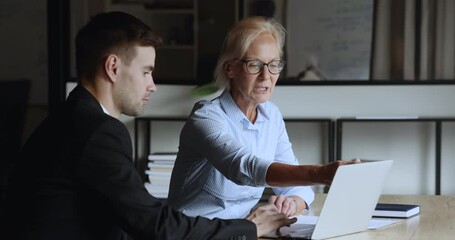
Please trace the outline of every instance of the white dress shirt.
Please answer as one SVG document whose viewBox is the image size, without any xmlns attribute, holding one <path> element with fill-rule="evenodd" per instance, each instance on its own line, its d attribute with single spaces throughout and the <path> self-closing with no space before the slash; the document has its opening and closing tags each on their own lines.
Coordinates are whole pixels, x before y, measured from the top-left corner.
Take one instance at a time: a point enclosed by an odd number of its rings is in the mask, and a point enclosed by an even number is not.
<svg viewBox="0 0 455 240">
<path fill-rule="evenodd" d="M 168 201 L 169 205 L 189 216 L 200 216 L 225 219 L 246 217 L 251 210 L 259 201 L 264 189 L 267 185 L 265 180 L 267 170 L 272 161 L 295 165 L 299 162 L 294 155 L 288 137 L 282 115 L 276 105 L 270 102 L 265 102 L 258 105 L 258 112 L 257 119 L 254 124 L 250 122 L 236 104 L 228 91 L 224 91 L 220 96 L 210 101 L 203 101 L 196 103 L 190 117 L 181 132 L 179 150 L 172 175 Z M 287 196 L 294 195 L 300 196 L 309 205 L 314 199 L 314 193 L 310 187 L 305 186 L 297 187 L 273 187 L 274 194 Z"/>
</svg>

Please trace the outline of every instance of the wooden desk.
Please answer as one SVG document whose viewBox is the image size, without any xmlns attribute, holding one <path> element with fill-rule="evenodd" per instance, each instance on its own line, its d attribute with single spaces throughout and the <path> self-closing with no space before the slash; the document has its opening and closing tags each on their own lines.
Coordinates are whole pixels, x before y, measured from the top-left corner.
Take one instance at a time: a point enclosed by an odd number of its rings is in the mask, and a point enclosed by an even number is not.
<svg viewBox="0 0 455 240">
<path fill-rule="evenodd" d="M 365 240 L 372 239 L 376 240 L 381 239 L 387 240 L 394 239 L 404 240 L 409 239 L 417 240 L 422 239 L 436 239 L 440 240 L 449 239 L 455 239 L 455 196 L 439 195 L 384 195 L 380 197 L 380 202 L 395 203 L 402 203 L 417 204 L 421 206 L 421 211 L 420 215 L 407 219 L 400 219 L 400 222 L 382 229 L 372 230 L 367 230 L 363 232 L 332 238 L 330 239 L 345 240 Z M 327 194 L 316 194 L 315 200 L 311 206 L 311 210 L 304 214 L 313 215 L 319 215 L 321 208 Z"/>
</svg>

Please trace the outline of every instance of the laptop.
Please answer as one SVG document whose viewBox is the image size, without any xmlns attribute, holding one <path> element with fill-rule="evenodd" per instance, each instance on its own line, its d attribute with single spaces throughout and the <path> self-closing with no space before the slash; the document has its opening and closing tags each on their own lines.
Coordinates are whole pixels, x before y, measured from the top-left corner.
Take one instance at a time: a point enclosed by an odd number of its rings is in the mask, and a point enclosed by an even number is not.
<svg viewBox="0 0 455 240">
<path fill-rule="evenodd" d="M 320 214 L 315 224 L 294 224 L 289 227 L 282 227 L 276 233 L 272 233 L 264 237 L 272 238 L 289 239 L 323 239 L 360 232 L 366 230 L 371 219 L 373 212 L 378 201 L 387 175 L 392 165 L 393 160 L 384 160 L 380 161 L 369 161 L 364 163 L 358 164 L 343 165 L 338 168 L 328 193 Z"/>
</svg>

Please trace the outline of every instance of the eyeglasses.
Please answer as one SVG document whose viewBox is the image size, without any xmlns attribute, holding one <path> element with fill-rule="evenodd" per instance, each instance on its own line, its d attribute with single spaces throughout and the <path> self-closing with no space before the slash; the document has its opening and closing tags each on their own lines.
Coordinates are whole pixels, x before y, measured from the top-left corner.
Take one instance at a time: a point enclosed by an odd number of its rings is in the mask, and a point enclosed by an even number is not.
<svg viewBox="0 0 455 240">
<path fill-rule="evenodd" d="M 246 69 L 249 74 L 255 74 L 259 73 L 263 70 L 264 66 L 267 66 L 270 73 L 275 75 L 280 73 L 284 67 L 285 63 L 285 61 L 281 60 L 272 60 L 271 62 L 267 63 L 262 62 L 258 60 L 246 60 L 240 59 L 237 61 L 243 62 L 245 65 Z"/>
</svg>

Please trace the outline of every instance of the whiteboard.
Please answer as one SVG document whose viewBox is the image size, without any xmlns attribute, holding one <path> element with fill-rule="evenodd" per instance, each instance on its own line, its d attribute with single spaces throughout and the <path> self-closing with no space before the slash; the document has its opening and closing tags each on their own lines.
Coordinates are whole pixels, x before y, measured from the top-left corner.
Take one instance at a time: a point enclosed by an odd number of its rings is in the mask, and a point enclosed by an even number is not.
<svg viewBox="0 0 455 240">
<path fill-rule="evenodd" d="M 286 27 L 287 31 L 286 50 L 287 61 L 286 72 L 287 77 L 295 77 L 301 72 L 310 64 L 314 65 L 325 76 L 327 80 L 370 80 L 370 68 L 372 44 L 374 7 L 374 0 L 288 0 L 286 11 Z"/>
</svg>

